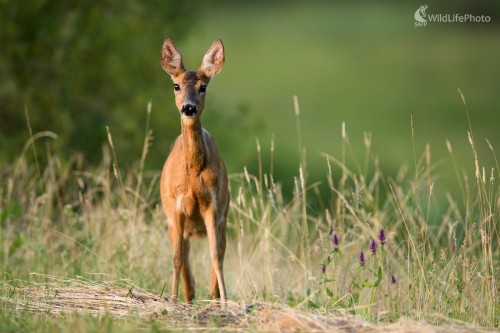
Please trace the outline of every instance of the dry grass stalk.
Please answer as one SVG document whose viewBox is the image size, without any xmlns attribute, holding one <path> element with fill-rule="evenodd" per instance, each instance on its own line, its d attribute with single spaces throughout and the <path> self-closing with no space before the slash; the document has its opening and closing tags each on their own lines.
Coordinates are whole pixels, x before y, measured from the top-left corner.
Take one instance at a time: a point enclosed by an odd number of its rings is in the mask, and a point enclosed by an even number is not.
<svg viewBox="0 0 500 333">
<path fill-rule="evenodd" d="M 140 291 L 131 291 L 124 288 L 118 288 L 106 285 L 99 286 L 63 287 L 50 287 L 30 286 L 16 289 L 15 296 L 3 300 L 7 305 L 17 312 L 44 312 L 55 315 L 60 315 L 75 312 L 80 312 L 95 315 L 99 315 L 107 313 L 113 316 L 120 317 L 124 317 L 133 314 L 143 317 L 151 316 L 155 313 L 160 313 L 165 310 L 171 312 L 177 308 L 167 301 L 148 293 Z"/>
</svg>

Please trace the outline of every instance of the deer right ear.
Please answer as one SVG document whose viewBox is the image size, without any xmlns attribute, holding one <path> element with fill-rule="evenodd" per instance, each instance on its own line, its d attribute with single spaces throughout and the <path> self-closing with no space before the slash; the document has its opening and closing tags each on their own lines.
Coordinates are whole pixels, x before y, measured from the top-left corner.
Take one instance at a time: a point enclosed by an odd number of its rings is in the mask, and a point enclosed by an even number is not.
<svg viewBox="0 0 500 333">
<path fill-rule="evenodd" d="M 164 70 L 172 76 L 174 77 L 183 72 L 184 71 L 184 67 L 182 63 L 182 59 L 181 54 L 176 48 L 171 39 L 168 36 L 164 41 L 162 48 L 161 57 L 161 64 Z"/>
</svg>

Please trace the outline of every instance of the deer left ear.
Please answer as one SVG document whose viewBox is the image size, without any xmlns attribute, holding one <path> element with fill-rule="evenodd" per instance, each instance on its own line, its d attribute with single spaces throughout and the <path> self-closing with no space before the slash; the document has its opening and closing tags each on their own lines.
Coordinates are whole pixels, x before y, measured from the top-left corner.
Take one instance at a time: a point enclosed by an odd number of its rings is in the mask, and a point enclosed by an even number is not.
<svg viewBox="0 0 500 333">
<path fill-rule="evenodd" d="M 200 69 L 206 76 L 210 78 L 218 74 L 221 70 L 223 66 L 224 62 L 224 48 L 221 40 L 217 39 L 212 45 L 205 55 L 204 55 Z"/>
</svg>

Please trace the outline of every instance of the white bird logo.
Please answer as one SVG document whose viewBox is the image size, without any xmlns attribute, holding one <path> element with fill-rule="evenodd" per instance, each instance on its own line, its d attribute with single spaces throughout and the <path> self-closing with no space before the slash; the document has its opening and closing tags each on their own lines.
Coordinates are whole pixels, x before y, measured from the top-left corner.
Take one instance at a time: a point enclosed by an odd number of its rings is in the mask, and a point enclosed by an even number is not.
<svg viewBox="0 0 500 333">
<path fill-rule="evenodd" d="M 427 20 L 425 19 L 426 15 L 425 10 L 429 7 L 426 5 L 421 5 L 416 11 L 414 15 L 415 21 L 422 23 L 427 23 Z"/>
</svg>

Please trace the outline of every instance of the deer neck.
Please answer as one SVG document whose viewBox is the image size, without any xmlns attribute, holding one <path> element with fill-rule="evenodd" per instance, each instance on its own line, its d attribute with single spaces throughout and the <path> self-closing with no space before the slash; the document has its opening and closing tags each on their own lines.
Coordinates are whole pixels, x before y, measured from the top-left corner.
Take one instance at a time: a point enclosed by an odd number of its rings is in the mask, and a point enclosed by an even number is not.
<svg viewBox="0 0 500 333">
<path fill-rule="evenodd" d="M 206 152 L 205 143 L 203 137 L 203 131 L 199 117 L 194 119 L 181 119 L 182 131 L 183 151 L 188 174 L 198 175 L 204 169 L 206 158 Z"/>
</svg>

